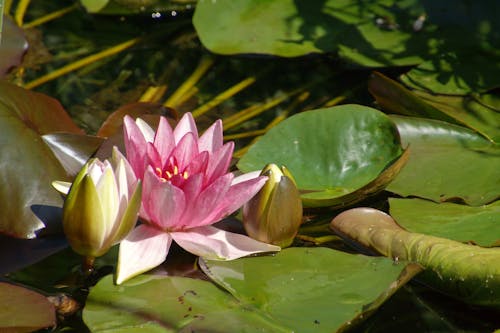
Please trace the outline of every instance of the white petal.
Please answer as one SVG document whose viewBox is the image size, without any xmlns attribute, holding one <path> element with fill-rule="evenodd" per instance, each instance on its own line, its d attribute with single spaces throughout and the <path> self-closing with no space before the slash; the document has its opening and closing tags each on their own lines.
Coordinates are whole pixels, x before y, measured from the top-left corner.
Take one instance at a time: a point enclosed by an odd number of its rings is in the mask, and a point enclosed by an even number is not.
<svg viewBox="0 0 500 333">
<path fill-rule="evenodd" d="M 254 171 L 242 174 L 234 178 L 231 184 L 232 185 L 234 185 L 242 182 L 245 181 L 256 178 L 260 176 L 261 170 L 256 170 L 258 171 Z"/>
<path fill-rule="evenodd" d="M 191 229 L 184 232 L 172 232 L 171 236 L 180 246 L 189 252 L 199 256 L 214 260 L 231 260 L 257 253 L 266 252 L 271 252 L 280 251 L 280 247 L 257 241 L 244 235 L 224 231 L 211 226 L 204 226 Z"/>
<path fill-rule="evenodd" d="M 67 195 L 72 184 L 71 182 L 59 181 L 53 181 L 52 183 L 52 187 L 62 194 L 65 195 Z"/>
<path fill-rule="evenodd" d="M 169 234 L 150 226 L 144 224 L 137 227 L 120 243 L 119 254 L 116 277 L 116 283 L 120 284 L 126 280 L 149 270 L 161 264 L 165 259 L 171 244 L 172 239 Z"/>
<path fill-rule="evenodd" d="M 137 117 L 136 122 L 137 125 L 144 137 L 147 142 L 151 142 L 151 144 L 154 140 L 155 132 L 145 121 L 140 118 L 138 118 Z"/>
</svg>

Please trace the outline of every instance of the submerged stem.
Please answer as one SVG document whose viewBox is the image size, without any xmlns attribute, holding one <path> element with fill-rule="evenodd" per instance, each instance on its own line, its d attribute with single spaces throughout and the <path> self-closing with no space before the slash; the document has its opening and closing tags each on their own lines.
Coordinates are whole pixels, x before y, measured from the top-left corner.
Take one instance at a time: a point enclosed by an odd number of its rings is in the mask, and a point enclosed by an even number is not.
<svg viewBox="0 0 500 333">
<path fill-rule="evenodd" d="M 68 73 L 76 70 L 80 68 L 94 63 L 94 62 L 116 54 L 121 52 L 131 47 L 140 41 L 140 38 L 135 38 L 117 45 L 92 55 L 86 57 L 62 67 L 25 84 L 24 87 L 27 89 L 31 89 L 38 86 L 55 79 Z"/>
</svg>

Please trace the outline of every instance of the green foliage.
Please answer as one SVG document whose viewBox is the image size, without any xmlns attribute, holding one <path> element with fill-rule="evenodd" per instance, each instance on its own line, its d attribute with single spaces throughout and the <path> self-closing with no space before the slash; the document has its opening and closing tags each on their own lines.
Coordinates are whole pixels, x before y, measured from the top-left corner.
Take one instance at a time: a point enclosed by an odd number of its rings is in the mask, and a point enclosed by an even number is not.
<svg viewBox="0 0 500 333">
<path fill-rule="evenodd" d="M 436 202 L 441 202 L 459 199 L 470 205 L 477 206 L 492 202 L 500 197 L 500 156 L 498 146 L 490 142 L 472 131 L 462 127 L 439 121 L 427 119 L 397 116 L 390 117 L 397 125 L 400 133 L 403 145 L 410 147 L 411 154 L 407 164 L 401 172 L 386 189 L 402 196 L 415 196 L 430 199 Z"/>
<path fill-rule="evenodd" d="M 372 182 L 401 155 L 402 151 L 398 134 L 394 125 L 387 116 L 376 110 L 358 105 L 344 105 L 335 107 L 305 112 L 289 118 L 272 129 L 259 140 L 238 163 L 239 168 L 246 172 L 263 168 L 266 164 L 273 163 L 286 166 L 295 178 L 298 188 L 303 192 L 302 198 L 306 206 L 327 206 L 344 205 L 352 201 L 350 194 Z"/>
<path fill-rule="evenodd" d="M 430 201 L 419 199 L 405 199 L 389 198 L 391 216 L 403 227 L 409 231 L 446 238 L 462 242 L 472 242 L 481 246 L 500 246 L 500 223 L 498 223 L 498 216 L 500 216 L 500 200 L 487 205 L 476 207 L 452 203 L 435 203 Z"/>
<path fill-rule="evenodd" d="M 217 261 L 204 261 L 200 264 L 208 276 L 229 293 L 223 291 L 211 283 L 194 279 L 145 275 L 133 279 L 120 286 L 113 285 L 111 276 L 104 278 L 91 290 L 83 316 L 86 323 L 93 332 L 112 330 L 118 332 L 127 332 L 139 327 L 146 332 L 186 332 L 194 330 L 228 332 L 236 329 L 247 332 L 290 332 L 294 331 L 315 332 L 331 332 L 332 328 L 349 327 L 376 309 L 419 270 L 412 266 L 394 265 L 391 260 L 349 254 L 324 248 L 309 249 L 305 248 L 289 248 L 276 255 L 223 262 Z"/>
</svg>

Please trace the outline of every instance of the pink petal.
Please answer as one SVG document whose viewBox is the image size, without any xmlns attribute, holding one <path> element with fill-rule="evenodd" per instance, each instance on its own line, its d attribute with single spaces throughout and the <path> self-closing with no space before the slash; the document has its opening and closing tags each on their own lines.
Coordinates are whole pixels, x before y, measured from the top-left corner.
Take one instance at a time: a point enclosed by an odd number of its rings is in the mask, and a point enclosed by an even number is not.
<svg viewBox="0 0 500 333">
<path fill-rule="evenodd" d="M 116 283 L 119 284 L 133 277 L 149 270 L 161 264 L 166 259 L 171 243 L 172 239 L 169 234 L 150 226 L 144 224 L 135 228 L 120 244 L 118 262 L 116 276 Z"/>
<path fill-rule="evenodd" d="M 225 200 L 233 200 L 227 194 L 233 177 L 230 173 L 220 177 L 201 192 L 194 204 L 195 209 L 190 221 L 183 220 L 190 224 L 187 226 L 190 228 L 211 224 L 218 220 L 214 220 L 214 217 L 220 214 L 218 207 L 221 206 L 221 202 L 225 202 Z"/>
<path fill-rule="evenodd" d="M 147 164 L 152 166 L 155 170 L 156 171 L 157 166 L 161 169 L 163 165 L 162 162 L 162 158 L 157 150 L 153 144 L 148 142 L 147 145 L 147 151 L 146 149 L 147 155 Z"/>
<path fill-rule="evenodd" d="M 179 221 L 178 228 L 181 229 L 188 227 L 195 219 L 197 215 L 199 209 L 197 206 L 197 199 L 202 190 L 203 180 L 204 174 L 196 174 L 189 177 L 185 182 L 183 188 L 186 203 L 185 207 L 184 212 Z"/>
<path fill-rule="evenodd" d="M 193 133 L 193 134 L 196 138 L 197 141 L 198 139 L 198 134 L 196 124 L 190 112 L 184 114 L 184 115 L 181 119 L 176 126 L 175 130 L 174 128 L 174 133 L 175 143 L 178 144 L 182 137 L 183 137 L 188 133 Z"/>
<path fill-rule="evenodd" d="M 208 259 L 217 260 L 231 260 L 257 253 L 266 252 L 271 252 L 280 251 L 280 247 L 257 241 L 243 235 L 228 232 L 209 226 L 205 226 L 192 229 L 185 232 L 175 232 L 171 233 L 171 237 L 183 248 L 189 252 Z"/>
<path fill-rule="evenodd" d="M 219 118 L 209 129 L 207 129 L 204 133 L 199 139 L 198 145 L 199 147 L 199 151 L 208 151 L 210 154 L 216 151 L 222 146 L 223 142 L 223 129 L 222 122 Z"/>
<path fill-rule="evenodd" d="M 234 142 L 229 142 L 223 146 L 211 155 L 209 161 L 206 174 L 205 184 L 208 184 L 212 182 L 216 179 L 227 173 L 232 157 L 234 146 Z"/>
<path fill-rule="evenodd" d="M 161 158 L 161 166 L 165 165 L 167 159 L 170 155 L 175 145 L 174 139 L 173 132 L 166 118 L 165 117 L 161 117 L 154 141 L 154 145 L 159 154 Z"/>
<path fill-rule="evenodd" d="M 188 133 L 183 137 L 182 137 L 173 150 L 171 154 L 180 170 L 183 171 L 195 156 L 198 155 L 197 139 L 193 133 Z"/>
<path fill-rule="evenodd" d="M 206 151 L 204 151 L 200 153 L 190 161 L 189 165 L 187 166 L 185 170 L 188 174 L 190 176 L 195 174 L 202 173 L 204 176 L 206 171 L 209 159 L 209 153 Z"/>
<path fill-rule="evenodd" d="M 146 171 L 142 191 L 142 202 L 143 208 L 149 218 L 149 222 L 164 230 L 175 228 L 178 226 L 180 218 L 184 211 L 186 203 L 183 191 L 170 183 L 161 181 L 161 179 L 155 175 L 151 167 Z"/>
<path fill-rule="evenodd" d="M 147 164 L 146 157 L 147 142 L 142 133 L 132 118 L 128 116 L 125 116 L 124 121 L 124 141 L 126 153 L 127 158 L 137 177 L 141 179 L 143 178 L 144 172 Z"/>
<path fill-rule="evenodd" d="M 231 214 L 242 206 L 248 201 L 260 190 L 267 180 L 267 176 L 259 176 L 259 177 L 244 181 L 231 186 L 227 192 L 226 197 L 215 210 L 217 214 L 211 218 L 215 221 L 217 221 Z"/>
</svg>

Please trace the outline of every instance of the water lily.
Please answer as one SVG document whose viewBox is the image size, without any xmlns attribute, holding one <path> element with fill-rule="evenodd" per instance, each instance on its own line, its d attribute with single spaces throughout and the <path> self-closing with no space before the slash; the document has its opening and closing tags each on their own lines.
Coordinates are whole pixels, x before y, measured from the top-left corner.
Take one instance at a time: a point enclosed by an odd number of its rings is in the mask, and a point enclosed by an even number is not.
<svg viewBox="0 0 500 333">
<path fill-rule="evenodd" d="M 283 247 L 290 246 L 294 239 L 302 222 L 303 209 L 299 191 L 291 174 L 283 165 L 280 169 L 276 164 L 269 164 L 262 170 L 261 175 L 268 176 L 268 180 L 261 190 L 250 200 L 243 207 L 243 224 L 248 235 L 255 239 Z"/>
<path fill-rule="evenodd" d="M 258 252 L 279 251 L 279 247 L 260 242 L 243 235 L 232 233 L 215 228 L 212 224 L 231 214 L 257 193 L 266 181 L 267 177 L 256 174 L 247 174 L 236 177 L 228 171 L 234 147 L 232 141 L 223 145 L 222 122 L 218 119 L 200 138 L 193 118 L 190 113 L 186 113 L 173 130 L 165 118 L 161 118 L 156 132 L 140 118 L 135 121 L 129 117 L 124 118 L 125 145 L 127 156 L 138 178 L 143 179 L 143 193 L 140 214 L 143 223 L 134 229 L 120 245 L 116 283 L 120 284 L 127 279 L 158 266 L 166 259 L 172 241 L 193 254 L 211 259 L 230 260 Z"/>
<path fill-rule="evenodd" d="M 76 177 L 69 191 L 63 207 L 63 228 L 69 243 L 75 252 L 90 258 L 99 257 L 108 251 L 110 247 L 124 239 L 134 227 L 136 223 L 140 206 L 141 190 L 140 182 L 136 177 L 131 167 L 125 158 L 115 147 L 111 161 L 107 160 L 91 159 L 81 170 Z"/>
</svg>

